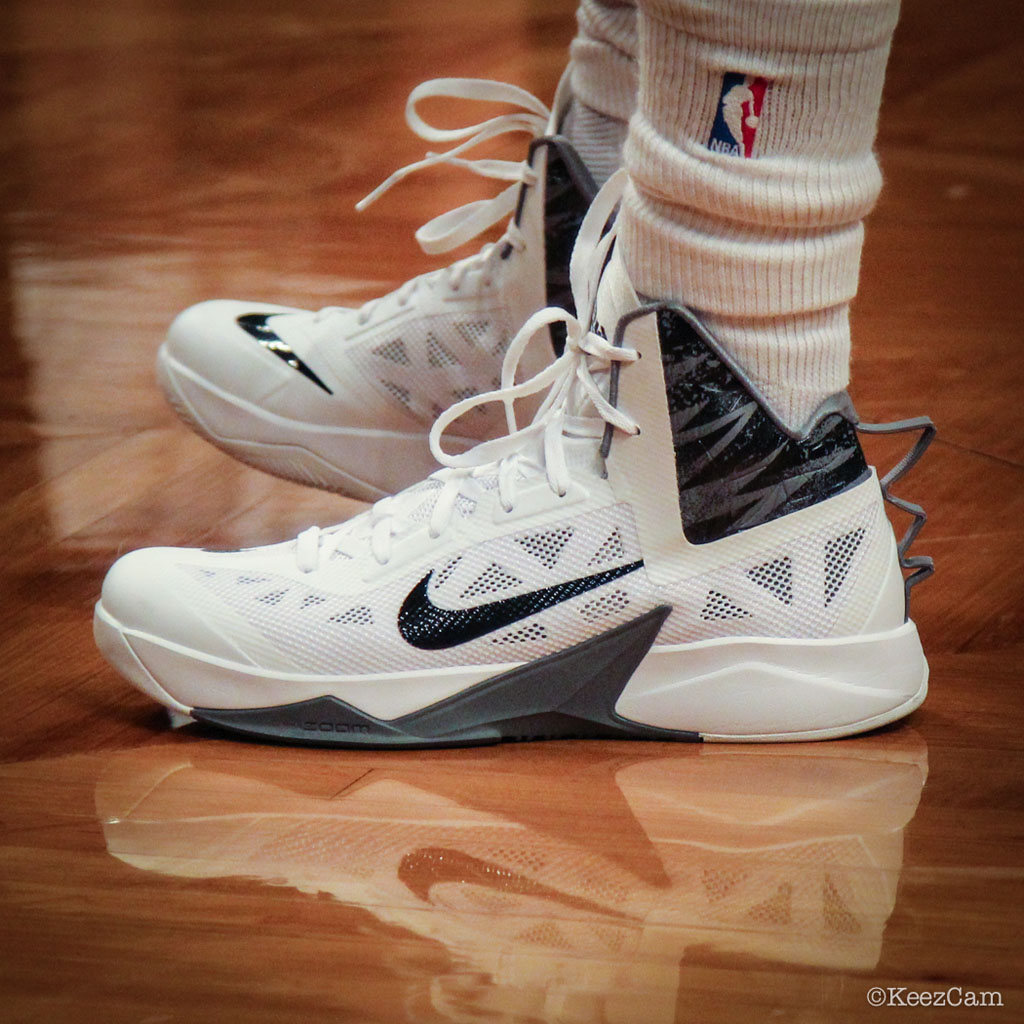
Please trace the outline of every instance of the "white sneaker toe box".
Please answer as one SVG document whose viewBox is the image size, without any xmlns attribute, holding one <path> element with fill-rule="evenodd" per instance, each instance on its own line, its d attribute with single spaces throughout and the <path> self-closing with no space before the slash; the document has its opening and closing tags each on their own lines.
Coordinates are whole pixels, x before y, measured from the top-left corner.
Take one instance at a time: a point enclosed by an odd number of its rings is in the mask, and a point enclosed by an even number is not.
<svg viewBox="0 0 1024 1024">
<path fill-rule="evenodd" d="M 310 315 L 304 311 L 278 305 L 230 300 L 210 300 L 190 307 L 178 315 L 172 324 L 160 353 L 160 362 L 178 379 L 195 379 L 238 398 L 252 402 L 260 402 L 289 381 L 296 373 L 277 352 L 274 347 L 276 335 L 273 323 L 279 314 Z"/>
<path fill-rule="evenodd" d="M 199 655 L 252 664 L 251 660 L 233 640 L 228 639 L 226 625 L 233 631 L 244 630 L 244 624 L 226 608 L 215 608 L 216 601 L 202 594 L 201 586 L 179 563 L 184 551 L 172 548 L 149 548 L 135 551 L 121 557 L 109 570 L 103 584 L 100 604 L 107 617 L 126 635 L 147 638 L 164 645 L 177 645 Z"/>
</svg>

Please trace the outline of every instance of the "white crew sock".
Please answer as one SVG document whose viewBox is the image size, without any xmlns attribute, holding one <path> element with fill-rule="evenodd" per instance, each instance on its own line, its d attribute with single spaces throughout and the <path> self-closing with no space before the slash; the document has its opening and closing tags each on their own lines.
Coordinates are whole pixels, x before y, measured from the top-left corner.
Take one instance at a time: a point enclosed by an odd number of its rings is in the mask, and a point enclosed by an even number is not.
<svg viewBox="0 0 1024 1024">
<path fill-rule="evenodd" d="M 624 158 L 631 177 L 620 218 L 620 241 L 635 288 L 643 295 L 680 300 L 694 309 L 765 394 L 780 417 L 794 429 L 802 426 L 822 400 L 847 385 L 849 376 L 849 303 L 857 289 L 864 217 L 877 199 L 882 179 L 872 151 L 888 52 L 898 13 L 898 0 L 640 0 L 638 21 L 640 82 L 638 111 L 632 121 Z"/>
<path fill-rule="evenodd" d="M 561 130 L 577 150 L 600 187 L 622 164 L 622 151 L 631 117 L 636 105 L 637 83 L 636 54 L 637 40 L 636 9 L 632 0 L 581 0 L 577 13 L 578 33 L 570 48 L 570 67 L 574 99 Z"/>
</svg>

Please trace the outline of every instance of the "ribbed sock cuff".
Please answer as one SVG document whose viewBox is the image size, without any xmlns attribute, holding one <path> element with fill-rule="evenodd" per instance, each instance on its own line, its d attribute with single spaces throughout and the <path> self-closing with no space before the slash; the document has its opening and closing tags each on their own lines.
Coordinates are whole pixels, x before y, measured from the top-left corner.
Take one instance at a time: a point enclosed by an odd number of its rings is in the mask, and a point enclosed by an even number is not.
<svg viewBox="0 0 1024 1024">
<path fill-rule="evenodd" d="M 717 316 L 709 313 L 700 314 L 703 323 L 744 369 L 751 380 L 767 399 L 773 410 L 786 425 L 795 430 L 805 427 L 822 400 L 848 387 L 850 349 L 849 306 L 844 304 L 825 310 L 774 319 L 755 319 Z"/>
<path fill-rule="evenodd" d="M 621 0 L 581 0 L 577 12 L 578 32 L 570 47 L 570 70 L 574 95 L 593 111 L 622 122 L 628 122 L 637 106 L 637 12 L 634 3 Z"/>
<path fill-rule="evenodd" d="M 638 109 L 632 120 L 623 158 L 632 178 L 619 217 L 619 239 L 633 284 L 642 294 L 679 300 L 699 312 L 792 425 L 847 381 L 849 352 L 848 304 L 857 291 L 864 218 L 877 198 L 882 178 L 872 150 L 890 41 L 898 12 L 897 0 L 640 0 L 638 27 L 640 81 Z"/>
</svg>

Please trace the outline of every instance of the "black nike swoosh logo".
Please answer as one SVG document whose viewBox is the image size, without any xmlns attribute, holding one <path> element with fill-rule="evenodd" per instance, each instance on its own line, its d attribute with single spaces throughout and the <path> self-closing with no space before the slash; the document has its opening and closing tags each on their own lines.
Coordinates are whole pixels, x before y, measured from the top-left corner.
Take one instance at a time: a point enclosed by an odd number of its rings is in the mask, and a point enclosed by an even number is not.
<svg viewBox="0 0 1024 1024">
<path fill-rule="evenodd" d="M 527 593 L 463 609 L 440 608 L 431 601 L 428 592 L 433 570 L 411 589 L 398 614 L 398 628 L 404 640 L 412 646 L 426 650 L 444 649 L 476 639 L 488 633 L 521 620 L 639 569 L 643 564 L 642 560 Z"/>
<path fill-rule="evenodd" d="M 286 363 L 329 394 L 334 393 L 324 382 L 267 324 L 269 317 L 280 314 L 268 313 L 254 313 L 237 316 L 236 321 L 240 327 L 254 338 L 263 347 Z"/>
</svg>

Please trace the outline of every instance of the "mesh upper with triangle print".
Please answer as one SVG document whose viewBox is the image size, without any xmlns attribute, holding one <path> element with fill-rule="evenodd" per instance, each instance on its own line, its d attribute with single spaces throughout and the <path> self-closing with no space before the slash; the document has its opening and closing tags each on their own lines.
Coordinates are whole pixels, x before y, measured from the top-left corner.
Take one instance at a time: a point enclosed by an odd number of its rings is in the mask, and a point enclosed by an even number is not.
<svg viewBox="0 0 1024 1024">
<path fill-rule="evenodd" d="M 510 313 L 502 303 L 481 295 L 479 312 L 468 315 L 463 307 L 457 315 L 446 312 L 430 312 L 416 319 L 404 319 L 396 329 L 384 323 L 351 341 L 349 352 L 354 363 L 370 381 L 415 415 L 428 422 L 453 403 L 499 385 L 501 359 L 513 333 Z M 481 420 L 485 414 L 477 412 L 476 417 Z"/>
<path fill-rule="evenodd" d="M 730 541 L 735 554 L 724 559 L 718 544 L 694 547 L 691 574 L 667 586 L 652 586 L 642 568 L 480 638 L 439 650 L 418 650 L 402 642 L 396 627 L 397 611 L 416 581 L 404 574 L 376 588 L 345 594 L 345 578 L 352 579 L 352 560 L 344 556 L 333 558 L 318 576 L 327 591 L 269 572 L 254 574 L 225 565 L 217 569 L 190 563 L 184 553 L 180 566 L 189 577 L 188 598 L 213 621 L 227 613 L 243 617 L 261 636 L 263 658 L 296 672 L 380 672 L 380 651 L 387 651 L 387 668 L 394 671 L 496 662 L 499 648 L 520 661 L 539 658 L 588 638 L 596 628 L 610 629 L 666 602 L 674 608 L 657 639 L 660 644 L 728 636 L 811 638 L 831 636 L 838 622 L 867 617 L 876 588 L 856 586 L 861 576 L 883 573 L 891 554 L 891 532 L 876 495 L 861 487 L 856 502 L 844 501 L 835 518 L 818 517 L 812 530 L 799 515 L 774 524 L 771 541 L 749 547 Z M 619 504 L 550 523 L 545 527 L 512 532 L 471 545 L 456 556 L 438 562 L 429 585 L 430 599 L 444 608 L 468 608 L 524 594 L 638 560 L 642 557 L 629 505 Z M 437 488 L 431 482 L 421 485 L 424 518 L 436 500 Z"/>
</svg>

